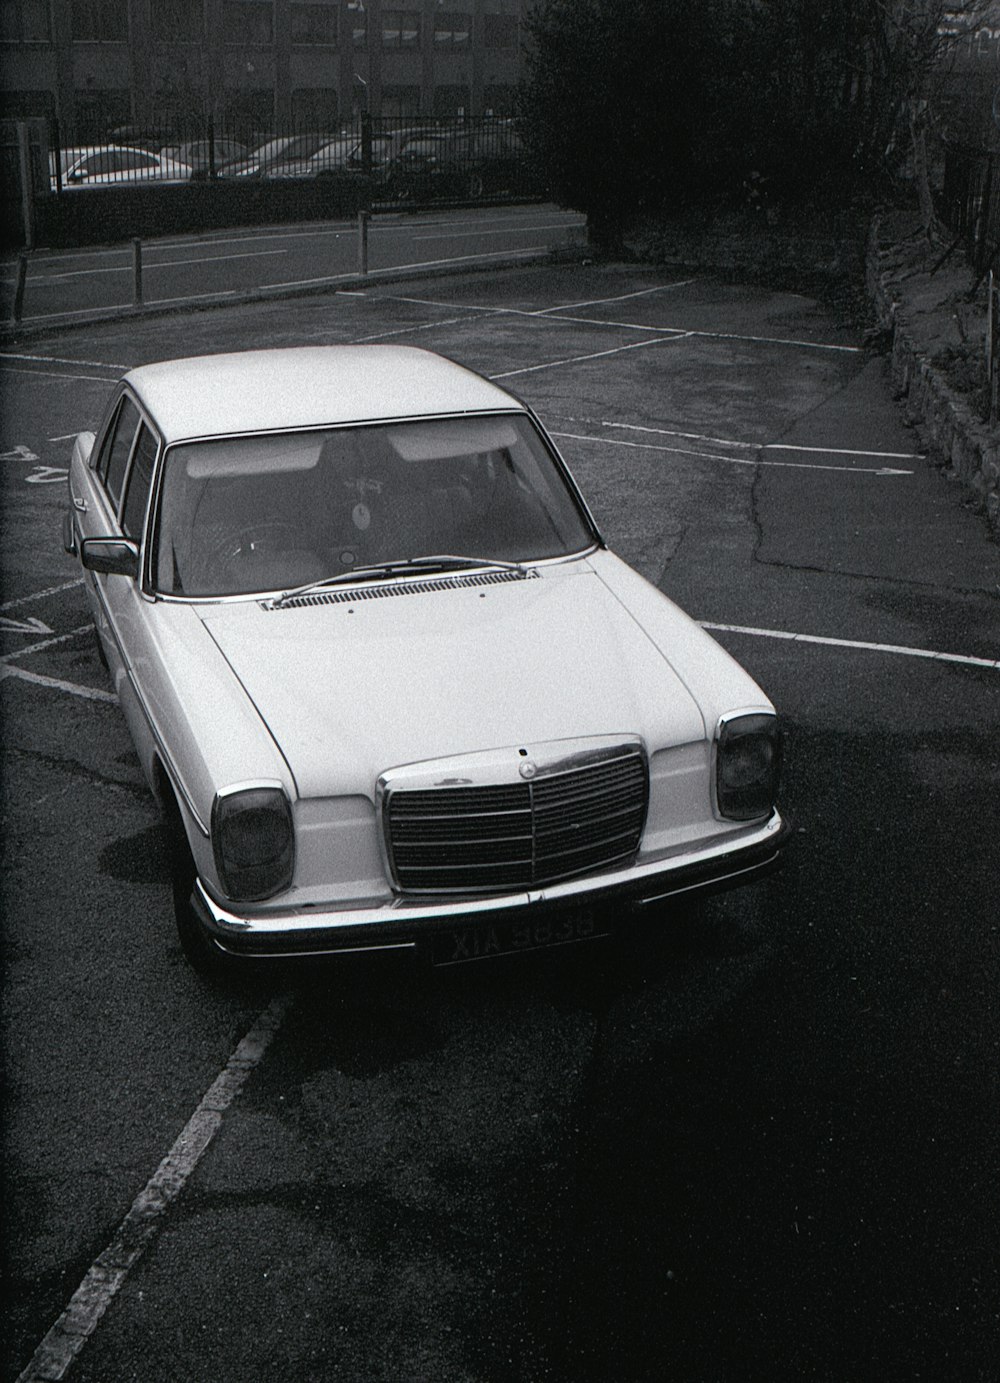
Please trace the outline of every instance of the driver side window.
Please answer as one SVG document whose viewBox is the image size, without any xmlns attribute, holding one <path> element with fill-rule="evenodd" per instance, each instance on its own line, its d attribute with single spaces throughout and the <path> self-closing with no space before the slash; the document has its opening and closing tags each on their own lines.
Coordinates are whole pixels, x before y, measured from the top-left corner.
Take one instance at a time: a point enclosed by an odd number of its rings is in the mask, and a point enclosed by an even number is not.
<svg viewBox="0 0 1000 1383">
<path fill-rule="evenodd" d="M 104 438 L 97 464 L 97 471 L 106 488 L 113 510 L 117 512 L 124 477 L 140 417 L 138 409 L 129 397 L 125 395 Z"/>
</svg>

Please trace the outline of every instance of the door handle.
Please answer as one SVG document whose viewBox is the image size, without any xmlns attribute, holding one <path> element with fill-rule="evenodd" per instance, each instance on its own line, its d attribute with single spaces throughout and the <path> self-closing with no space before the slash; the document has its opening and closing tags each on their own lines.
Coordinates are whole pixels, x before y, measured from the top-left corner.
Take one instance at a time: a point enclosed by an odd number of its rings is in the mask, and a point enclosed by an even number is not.
<svg viewBox="0 0 1000 1383">
<path fill-rule="evenodd" d="M 80 512 L 86 513 L 88 508 L 86 501 L 74 495 L 72 498 L 73 507 Z"/>
</svg>

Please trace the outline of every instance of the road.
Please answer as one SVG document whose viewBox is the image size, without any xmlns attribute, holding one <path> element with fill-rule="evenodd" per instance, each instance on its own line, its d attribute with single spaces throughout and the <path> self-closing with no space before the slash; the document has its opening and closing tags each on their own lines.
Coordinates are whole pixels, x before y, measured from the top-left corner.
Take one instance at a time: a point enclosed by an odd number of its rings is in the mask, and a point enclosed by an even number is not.
<svg viewBox="0 0 1000 1383">
<path fill-rule="evenodd" d="M 198 1380 L 684 1381 L 994 1380 L 998 1354 L 997 1145 L 1000 624 L 1000 552 L 960 493 L 929 464 L 889 392 L 884 361 L 860 351 L 856 333 L 802 294 L 641 269 L 572 264 L 368 285 L 350 292 L 99 324 L 3 351 L 1 708 L 4 720 L 5 1380 L 64 1376 L 78 1383 Z M 783 870 L 759 889 L 710 901 L 695 921 L 665 914 L 602 945 L 440 972 L 393 960 L 314 967 L 217 990 L 196 978 L 176 946 L 157 819 L 90 637 L 81 588 L 57 540 L 70 435 L 94 424 L 119 370 L 152 358 L 249 346 L 365 340 L 419 343 L 461 360 L 526 397 L 557 438 L 611 546 L 714 632 L 779 705 L 787 730 L 782 800 L 796 833 Z"/>
<path fill-rule="evenodd" d="M 170 237 L 144 242 L 137 253 L 131 244 L 58 251 L 39 250 L 29 257 L 22 309 L 23 326 L 33 328 L 119 314 L 139 301 L 146 310 L 170 308 L 182 303 L 235 300 L 248 295 L 316 291 L 366 275 L 377 278 L 407 270 L 426 273 L 487 264 L 524 262 L 580 242 L 584 235 L 583 217 L 548 205 L 453 210 L 424 215 L 381 213 L 369 217 L 363 231 L 359 220 L 230 230 L 201 235 Z M 12 321 L 17 273 L 16 258 L 0 264 L 0 321 Z"/>
</svg>

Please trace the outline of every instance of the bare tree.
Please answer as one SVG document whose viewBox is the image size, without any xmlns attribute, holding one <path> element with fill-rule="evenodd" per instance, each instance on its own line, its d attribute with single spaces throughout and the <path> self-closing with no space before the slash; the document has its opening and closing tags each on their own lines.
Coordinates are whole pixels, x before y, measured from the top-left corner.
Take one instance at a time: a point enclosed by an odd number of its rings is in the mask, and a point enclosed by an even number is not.
<svg viewBox="0 0 1000 1383">
<path fill-rule="evenodd" d="M 940 232 L 932 190 L 929 138 L 935 117 L 935 101 L 951 50 L 974 34 L 995 7 L 995 0 L 974 0 L 957 5 L 946 0 L 875 0 L 875 39 L 879 52 L 881 73 L 888 86 L 888 112 L 893 126 L 888 153 L 899 155 L 901 133 L 904 159 L 909 161 L 923 232 L 932 241 Z"/>
</svg>

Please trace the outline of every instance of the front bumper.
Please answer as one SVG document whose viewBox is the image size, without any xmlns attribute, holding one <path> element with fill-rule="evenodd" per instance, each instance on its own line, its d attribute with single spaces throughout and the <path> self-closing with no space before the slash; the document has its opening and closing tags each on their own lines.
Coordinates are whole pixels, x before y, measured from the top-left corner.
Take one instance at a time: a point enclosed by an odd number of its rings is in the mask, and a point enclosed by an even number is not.
<svg viewBox="0 0 1000 1383">
<path fill-rule="evenodd" d="M 640 909 L 674 897 L 725 890 L 750 883 L 771 870 L 777 863 L 790 829 L 777 812 L 764 824 L 671 857 L 565 881 L 537 890 L 500 895 L 416 900 L 400 896 L 374 906 L 328 911 L 316 908 L 237 914 L 212 898 L 198 881 L 191 901 L 208 939 L 223 953 L 250 958 L 290 957 L 416 948 L 439 932 L 488 925 L 530 913 L 578 908 Z"/>
</svg>

